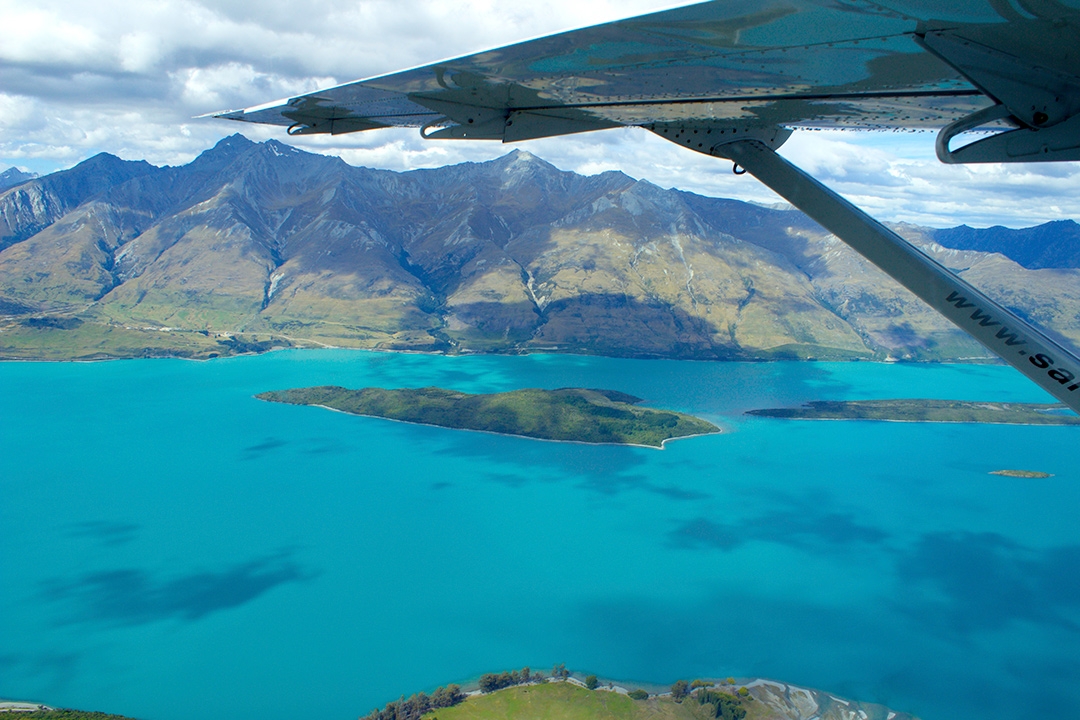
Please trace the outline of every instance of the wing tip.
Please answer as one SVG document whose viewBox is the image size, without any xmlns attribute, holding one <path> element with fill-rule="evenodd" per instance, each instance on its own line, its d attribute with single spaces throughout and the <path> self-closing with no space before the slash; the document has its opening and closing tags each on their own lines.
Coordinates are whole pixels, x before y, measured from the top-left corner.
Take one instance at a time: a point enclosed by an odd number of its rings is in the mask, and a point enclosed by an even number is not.
<svg viewBox="0 0 1080 720">
<path fill-rule="evenodd" d="M 195 116 L 195 119 L 208 119 L 206 118 L 237 120 L 250 120 L 247 116 L 268 110 L 279 108 L 285 108 L 289 106 L 290 98 L 285 98 L 241 109 L 224 110 L 211 112 Z"/>
</svg>

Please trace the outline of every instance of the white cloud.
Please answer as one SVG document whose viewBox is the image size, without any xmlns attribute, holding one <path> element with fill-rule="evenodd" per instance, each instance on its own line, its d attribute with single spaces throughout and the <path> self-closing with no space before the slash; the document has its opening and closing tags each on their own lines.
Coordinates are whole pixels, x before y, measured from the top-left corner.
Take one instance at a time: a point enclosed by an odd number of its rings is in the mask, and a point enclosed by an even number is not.
<svg viewBox="0 0 1080 720">
<path fill-rule="evenodd" d="M 0 45 L 0 60 L 13 63 L 35 63 L 59 65 L 84 66 L 93 64 L 108 56 L 108 46 L 92 27 L 73 22 L 41 5 L 29 6 L 5 0 L 0 6 L 0 17 L 3 21 L 4 41 Z"/>
<path fill-rule="evenodd" d="M 337 84 L 334 77 L 295 77 L 259 71 L 249 63 L 231 62 L 207 67 L 187 67 L 170 73 L 170 78 L 178 87 L 177 93 L 180 100 L 197 114 L 203 109 L 223 110 L 240 98 L 250 102 L 258 99 L 290 97 Z"/>
<path fill-rule="evenodd" d="M 34 98 L 22 95 L 7 94 L 0 92 L 0 131 L 13 134 L 26 131 L 44 123 L 44 119 L 41 114 L 39 102 Z"/>
<path fill-rule="evenodd" d="M 151 71 L 162 58 L 163 48 L 161 38 L 155 34 L 143 31 L 138 31 L 122 35 L 119 40 L 118 49 L 121 67 L 126 71 L 138 73 Z"/>
<path fill-rule="evenodd" d="M 101 151 L 160 164 L 186 163 L 225 135 L 240 131 L 255 141 L 275 137 L 312 151 L 338 155 L 351 163 L 400 170 L 496 158 L 512 148 L 492 142 L 424 142 L 414 130 L 389 130 L 334 137 L 287 138 L 281 129 L 191 118 L 195 114 L 256 104 L 347 81 L 576 27 L 678 5 L 660 0 L 551 0 L 546 3 L 509 3 L 492 0 L 462 0 L 452 3 L 425 0 L 323 0 L 315 5 L 286 0 L 159 0 L 150 3 L 133 0 L 34 0 L 0 0 L 0 88 L 0 169 L 18 164 L 42 173 L 60 169 Z M 878 218 L 936 225 L 1027 225 L 1065 217 L 1080 218 L 1077 164 L 944 166 L 933 157 L 933 134 L 797 132 L 781 152 Z M 761 202 L 779 202 L 779 198 L 748 176 L 733 176 L 729 163 L 689 152 L 641 130 L 626 129 L 526 142 L 519 145 L 562 168 L 588 174 L 616 169 L 664 187 Z"/>
</svg>

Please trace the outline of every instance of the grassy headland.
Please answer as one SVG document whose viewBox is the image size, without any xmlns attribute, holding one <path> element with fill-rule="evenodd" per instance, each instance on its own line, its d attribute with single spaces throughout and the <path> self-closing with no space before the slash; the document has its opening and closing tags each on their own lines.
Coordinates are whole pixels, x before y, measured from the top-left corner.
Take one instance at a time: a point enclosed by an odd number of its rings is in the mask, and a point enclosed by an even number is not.
<svg viewBox="0 0 1080 720">
<path fill-rule="evenodd" d="M 560 720 L 708 720 L 716 717 L 698 703 L 676 703 L 667 698 L 652 697 L 638 702 L 625 694 L 605 691 L 591 691 L 578 685 L 567 682 L 552 682 L 541 684 L 511 687 L 493 693 L 474 696 L 456 706 L 437 710 L 423 716 L 426 720 L 500 720 L 512 718 L 519 720 L 543 719 Z"/>
<path fill-rule="evenodd" d="M 912 715 L 872 703 L 841 699 L 829 693 L 766 680 L 737 682 L 733 679 L 678 681 L 667 691 L 649 692 L 642 689 L 629 690 L 614 683 L 600 681 L 593 675 L 568 679 L 569 673 L 547 679 L 534 676 L 529 680 L 491 690 L 481 689 L 451 704 L 421 710 L 420 695 L 394 702 L 365 716 L 360 720 L 787 720 L 810 717 L 820 720 L 849 720 L 860 717 L 866 720 L 916 720 Z"/>
<path fill-rule="evenodd" d="M 925 399 L 887 399 L 852 401 L 814 401 L 797 408 L 777 408 L 750 410 L 747 414 L 772 418 L 795 419 L 868 420 L 910 422 L 986 423 L 1001 424 L 1052 425 L 1080 425 L 1080 416 L 1070 412 L 1061 404 L 1047 404 L 979 402 Z"/>
<path fill-rule="evenodd" d="M 327 407 L 349 413 L 459 429 L 477 430 L 542 439 L 600 444 L 626 444 L 661 447 L 667 439 L 720 432 L 719 428 L 709 422 L 682 413 L 637 407 L 639 399 L 618 391 L 569 388 L 555 390 L 525 389 L 493 394 L 469 394 L 432 387 L 413 389 L 366 388 L 355 390 L 334 386 L 321 386 L 260 393 L 256 397 L 266 401 Z"/>
</svg>

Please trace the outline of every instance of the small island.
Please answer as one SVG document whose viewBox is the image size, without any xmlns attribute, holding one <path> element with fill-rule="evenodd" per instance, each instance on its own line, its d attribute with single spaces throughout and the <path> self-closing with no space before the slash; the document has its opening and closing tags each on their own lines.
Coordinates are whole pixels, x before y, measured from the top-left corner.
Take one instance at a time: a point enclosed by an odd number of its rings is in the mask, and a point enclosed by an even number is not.
<svg viewBox="0 0 1080 720">
<path fill-rule="evenodd" d="M 869 420 L 904 422 L 975 423 L 1041 425 L 1080 425 L 1080 417 L 1061 404 L 981 402 L 928 399 L 884 399 L 849 401 L 814 401 L 797 408 L 777 408 L 750 410 L 746 414 L 765 417 L 788 419 Z"/>
<path fill-rule="evenodd" d="M 1015 478 L 1030 479 L 1045 479 L 1053 477 L 1053 474 L 1039 471 L 1005 469 L 992 471 L 988 474 Z"/>
<path fill-rule="evenodd" d="M 721 430 L 711 423 L 683 413 L 639 407 L 640 399 L 618 391 L 574 388 L 550 390 L 524 389 L 492 394 L 470 394 L 434 387 L 407 389 L 364 388 L 355 390 L 336 386 L 321 386 L 260 393 L 256 398 L 271 402 L 319 406 L 354 414 L 457 429 L 474 430 L 549 440 L 602 444 L 622 444 L 662 448 L 665 441 L 676 438 L 717 433 Z"/>
</svg>

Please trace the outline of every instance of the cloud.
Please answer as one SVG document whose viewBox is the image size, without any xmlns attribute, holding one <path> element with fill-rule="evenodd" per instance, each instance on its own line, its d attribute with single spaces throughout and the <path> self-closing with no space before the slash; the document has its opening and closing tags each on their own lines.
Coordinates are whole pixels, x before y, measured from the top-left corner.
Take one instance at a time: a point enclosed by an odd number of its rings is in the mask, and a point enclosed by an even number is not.
<svg viewBox="0 0 1080 720">
<path fill-rule="evenodd" d="M 249 63 L 230 62 L 206 67 L 185 67 L 169 73 L 170 80 L 175 84 L 174 93 L 190 111 L 199 112 L 202 108 L 232 109 L 227 106 L 239 98 L 245 100 L 239 105 L 247 105 L 259 99 L 274 98 L 286 98 L 337 84 L 336 79 L 330 76 L 316 77 L 293 77 L 272 73 L 261 72 Z"/>
<path fill-rule="evenodd" d="M 110 52 L 106 42 L 92 27 L 69 20 L 61 13 L 41 5 L 30 7 L 24 4 L 21 7 L 9 2 L 0 5 L 5 29 L 5 41 L 0 47 L 0 60 L 10 63 L 58 67 L 88 67 L 107 62 Z"/>
<path fill-rule="evenodd" d="M 23 95 L 4 93 L 0 92 L 0 128 L 5 134 L 31 131 L 45 124 L 45 120 L 40 111 L 40 103 L 35 98 Z"/>
</svg>

